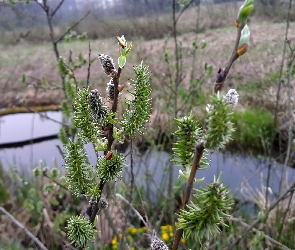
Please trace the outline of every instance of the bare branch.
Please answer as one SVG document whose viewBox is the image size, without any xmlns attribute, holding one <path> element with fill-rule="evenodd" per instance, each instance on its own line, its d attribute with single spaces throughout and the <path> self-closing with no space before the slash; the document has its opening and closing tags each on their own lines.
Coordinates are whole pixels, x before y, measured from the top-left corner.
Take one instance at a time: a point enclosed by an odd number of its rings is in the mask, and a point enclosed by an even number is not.
<svg viewBox="0 0 295 250">
<path fill-rule="evenodd" d="M 181 16 L 185 11 L 194 1 L 195 0 L 190 0 L 190 2 L 185 5 L 179 14 L 176 19 L 176 24 Z"/>
<path fill-rule="evenodd" d="M 56 10 L 52 11 L 52 14 L 51 12 L 50 16 L 53 17 L 61 6 L 63 4 L 64 0 L 61 0 L 58 5 L 55 9 Z"/>
<path fill-rule="evenodd" d="M 38 0 L 32 0 L 35 2 L 45 11 L 45 6 L 41 4 Z"/>
<path fill-rule="evenodd" d="M 224 69 L 222 71 L 221 68 L 218 72 L 216 82 L 214 88 L 214 93 L 216 93 L 221 90 L 224 83 L 233 63 L 237 60 L 239 56 L 237 53 L 238 45 L 240 40 L 241 34 L 241 32 L 245 25 L 242 25 L 237 28 L 237 33 L 235 43 L 230 57 L 226 64 Z"/>
<path fill-rule="evenodd" d="M 75 23 L 69 28 L 70 30 L 74 28 L 79 24 L 89 15 L 90 11 L 90 9 L 84 16 Z M 53 42 L 56 44 L 64 39 L 65 36 L 67 35 L 68 31 L 67 31 L 63 34 L 55 41 Z"/>
<path fill-rule="evenodd" d="M 132 209 L 139 219 L 140 219 L 147 229 L 149 229 L 149 227 L 145 220 L 143 218 L 140 214 L 132 205 L 131 203 L 130 205 L 130 202 L 124 198 L 124 197 L 117 193 L 116 196 L 116 197 L 120 199 L 130 206 L 131 210 Z"/>
</svg>

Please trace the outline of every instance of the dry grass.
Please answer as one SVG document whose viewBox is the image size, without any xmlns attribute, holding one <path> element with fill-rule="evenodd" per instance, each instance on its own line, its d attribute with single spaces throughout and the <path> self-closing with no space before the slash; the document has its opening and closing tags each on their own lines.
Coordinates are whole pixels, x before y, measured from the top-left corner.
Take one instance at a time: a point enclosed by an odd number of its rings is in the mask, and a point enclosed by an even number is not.
<svg viewBox="0 0 295 250">
<path fill-rule="evenodd" d="M 264 22 L 254 17 L 249 24 L 252 38 L 251 45 L 247 53 L 236 62 L 227 81 L 228 86 L 238 88 L 243 84 L 254 84 L 257 92 L 241 89 L 243 101 L 250 101 L 257 105 L 268 105 L 275 102 L 276 86 L 278 82 L 273 80 L 271 76 L 279 71 L 283 48 L 285 29 L 286 24 Z M 193 32 L 196 28 L 197 16 L 197 8 L 188 10 L 179 20 L 179 39 L 182 43 L 184 73 L 185 77 L 182 84 L 184 88 L 188 88 L 192 61 L 192 44 L 195 40 L 199 44 L 204 39 L 207 43 L 207 47 L 197 52 L 197 78 L 204 73 L 203 67 L 206 62 L 214 67 L 213 73 L 217 72 L 219 67 L 224 67 L 226 61 L 230 54 L 231 48 L 235 38 L 236 32 L 232 22 L 240 5 L 236 3 L 200 7 L 199 28 L 202 32 L 197 34 Z M 58 91 L 51 92 L 32 91 L 20 83 L 21 75 L 26 73 L 29 84 L 34 85 L 41 76 L 45 76 L 48 82 L 59 84 L 60 78 L 56 65 L 56 59 L 52 50 L 52 45 L 48 43 L 36 45 L 23 43 L 14 46 L 6 45 L 0 45 L 1 54 L 0 63 L 0 79 L 1 97 L 0 108 L 12 105 L 21 105 L 24 100 L 38 103 L 43 102 L 51 97 L 51 101 L 59 102 L 64 96 Z M 149 65 L 153 76 L 154 89 L 160 92 L 162 84 L 167 80 L 167 66 L 164 60 L 164 41 L 168 39 L 167 50 L 170 55 L 171 64 L 173 65 L 174 45 L 173 40 L 169 34 L 169 27 L 164 38 L 146 41 L 141 39 L 133 39 L 133 51 L 122 74 L 121 83 L 127 86 L 128 80 L 133 77 L 132 66 L 138 63 L 142 60 Z M 100 53 L 105 53 L 116 59 L 119 53 L 115 38 L 91 40 L 92 56 L 96 56 Z M 71 48 L 75 59 L 80 51 L 86 59 L 88 55 L 88 42 L 75 41 L 60 44 L 60 54 L 67 59 Z M 103 90 L 108 80 L 97 62 L 92 65 L 91 78 L 91 83 L 93 87 Z M 87 66 L 77 70 L 76 75 L 77 79 L 85 82 L 87 75 Z M 215 80 L 214 76 L 207 79 L 204 88 L 210 94 Z M 289 39 L 294 40 L 295 36 L 295 26 L 291 23 L 289 33 Z M 140 19 L 137 25 L 144 23 L 146 19 Z M 251 99 L 252 95 L 257 95 L 255 100 Z M 263 88 L 267 85 L 267 93 Z M 161 18 L 167 21 L 167 16 Z M 263 89 L 263 93 L 258 90 Z M 213 28 L 223 26 L 222 28 Z M 207 18 L 213 16 L 215 18 Z"/>
</svg>

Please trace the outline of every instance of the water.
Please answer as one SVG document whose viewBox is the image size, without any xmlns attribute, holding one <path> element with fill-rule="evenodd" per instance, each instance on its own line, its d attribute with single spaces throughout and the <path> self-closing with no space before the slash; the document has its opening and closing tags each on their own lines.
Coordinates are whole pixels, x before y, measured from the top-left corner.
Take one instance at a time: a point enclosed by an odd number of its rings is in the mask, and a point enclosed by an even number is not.
<svg viewBox="0 0 295 250">
<path fill-rule="evenodd" d="M 212 182 L 215 174 L 217 177 L 222 170 L 222 180 L 224 184 L 229 186 L 232 191 L 239 193 L 246 182 L 253 188 L 261 189 L 261 184 L 265 185 L 268 172 L 268 164 L 263 160 L 256 158 L 230 154 L 225 152 L 216 154 L 212 153 L 210 157 L 211 161 L 211 166 L 205 171 L 198 171 L 195 178 L 201 178 L 205 177 L 205 183 Z M 12 167 L 16 168 L 20 172 L 31 170 L 35 166 L 40 163 L 40 159 L 50 167 L 56 165 L 63 169 L 64 161 L 57 147 L 64 148 L 58 139 L 53 140 L 46 141 L 15 148 L 0 149 L 0 159 L 5 169 Z M 30 139 L 37 137 L 57 134 L 60 127 L 60 124 L 41 117 L 37 114 L 18 114 L 14 115 L 8 115 L 0 118 L 0 143 L 4 143 Z M 156 193 L 159 187 L 167 185 L 168 179 L 168 174 L 164 171 L 169 164 L 170 155 L 165 152 L 159 152 L 151 150 L 141 154 L 134 154 L 134 170 L 137 185 L 143 185 Z M 283 165 L 272 162 L 269 185 L 275 193 L 278 190 Z M 62 117 L 61 112 L 46 112 L 46 115 L 55 120 L 61 121 Z M 86 150 L 90 153 L 90 160 L 93 165 L 96 159 L 95 155 L 91 150 L 92 145 L 88 145 Z M 291 181 L 295 179 L 295 169 L 288 168 L 288 177 Z M 173 173 L 173 179 L 176 180 L 178 176 L 178 168 L 175 167 Z M 125 173 L 125 178 L 127 178 L 130 168 L 126 166 Z M 129 156 L 127 156 L 126 165 L 130 163 Z"/>
<path fill-rule="evenodd" d="M 0 118 L 0 144 L 4 143 L 21 141 L 49 135 L 57 134 L 60 127 L 60 124 L 47 119 L 43 118 L 38 114 L 33 114 L 18 114 L 8 115 Z M 45 161 L 51 167 L 54 163 L 55 160 L 59 166 L 64 161 L 58 150 L 57 146 L 62 147 L 61 142 L 57 139 L 53 140 L 45 141 L 38 143 L 15 148 L 0 149 L 0 158 L 1 162 L 5 168 L 13 167 L 20 171 L 33 169 L 32 168 L 41 160 Z M 61 121 L 62 116 L 60 112 L 45 112 L 46 115 L 54 120 Z"/>
</svg>

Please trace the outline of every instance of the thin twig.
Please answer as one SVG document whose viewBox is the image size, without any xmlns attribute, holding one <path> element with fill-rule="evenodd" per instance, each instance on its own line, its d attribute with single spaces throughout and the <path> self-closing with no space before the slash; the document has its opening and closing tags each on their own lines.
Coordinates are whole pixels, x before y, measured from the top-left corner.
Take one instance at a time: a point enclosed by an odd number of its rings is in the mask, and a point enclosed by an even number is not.
<svg viewBox="0 0 295 250">
<path fill-rule="evenodd" d="M 282 78 L 283 74 L 284 63 L 285 59 L 286 49 L 286 42 L 285 42 L 288 36 L 289 28 L 290 16 L 292 4 L 292 0 L 290 0 L 289 3 L 288 13 L 286 22 L 286 26 L 284 44 L 282 58 L 280 66 L 279 76 L 279 80 L 276 97 L 275 115 L 274 120 L 274 124 L 277 124 L 277 119 L 278 109 L 280 97 L 280 92 L 281 86 L 283 82 Z"/>
<path fill-rule="evenodd" d="M 288 211 L 289 211 L 292 199 L 294 194 L 294 190 L 292 190 L 290 195 L 287 207 L 286 207 L 283 217 L 281 224 L 280 222 L 279 231 L 278 240 L 280 240 L 283 230 L 284 226 Z"/>
<path fill-rule="evenodd" d="M 127 204 L 129 205 L 131 209 L 132 209 L 139 219 L 140 219 L 147 229 L 149 228 L 148 224 L 146 222 L 140 214 L 132 205 L 133 204 L 128 203 L 130 202 L 124 198 L 124 197 L 117 193 L 116 196 L 117 197 L 122 200 Z"/>
<path fill-rule="evenodd" d="M 48 250 L 39 239 L 32 234 L 27 228 L 23 226 L 20 222 L 1 206 L 0 207 L 0 211 L 4 214 L 9 217 L 12 222 L 18 227 L 24 231 L 26 235 L 32 239 L 39 247 L 42 250 Z"/>
<path fill-rule="evenodd" d="M 57 148 L 63 159 L 65 159 L 65 156 L 60 146 L 61 145 L 56 145 Z"/>
<path fill-rule="evenodd" d="M 65 126 L 66 124 L 64 123 L 49 117 L 47 114 L 43 114 L 39 111 L 37 111 L 33 108 L 30 107 L 26 105 L 26 108 L 30 111 L 34 113 L 36 113 L 41 117 L 54 122 L 60 124 L 60 125 Z"/>
<path fill-rule="evenodd" d="M 64 39 L 64 37 L 68 34 L 68 30 L 72 30 L 74 28 L 79 24 L 90 14 L 90 9 L 86 14 L 75 23 L 64 33 L 55 41 L 53 42 L 56 44 Z"/>
<path fill-rule="evenodd" d="M 134 175 L 134 167 L 133 150 L 133 141 L 131 138 L 130 143 L 130 168 L 131 176 L 130 183 L 130 187 L 129 189 L 130 191 L 128 195 L 128 206 L 126 214 L 125 221 L 124 225 L 122 229 L 122 236 L 120 242 L 120 246 L 123 246 L 124 241 L 125 237 L 125 232 L 127 227 L 127 223 L 129 219 L 129 213 L 132 202 L 134 185 L 135 180 Z"/>
<path fill-rule="evenodd" d="M 226 64 L 225 68 L 219 72 L 218 71 L 216 82 L 214 88 L 214 93 L 216 93 L 221 90 L 229 72 L 234 62 L 235 61 L 237 60 L 239 56 L 237 53 L 238 45 L 240 40 L 241 34 L 241 32 L 245 25 L 244 24 L 240 26 L 238 26 L 237 31 L 237 33 L 235 43 L 230 57 Z"/>
<path fill-rule="evenodd" d="M 47 178 L 62 188 L 67 191 L 69 191 L 69 189 L 65 186 L 54 179 L 53 179 L 48 175 L 46 171 L 43 171 L 43 176 Z"/>
<path fill-rule="evenodd" d="M 65 0 L 61 0 L 58 5 L 55 9 L 55 11 L 54 9 L 50 15 L 52 19 L 52 17 L 53 17 L 61 6 Z"/>
<path fill-rule="evenodd" d="M 45 11 L 45 7 L 37 0 L 32 0 L 35 2 Z"/>
<path fill-rule="evenodd" d="M 179 14 L 176 19 L 176 24 L 181 16 L 185 11 L 194 1 L 195 0 L 189 0 L 191 1 L 184 6 Z"/>
</svg>

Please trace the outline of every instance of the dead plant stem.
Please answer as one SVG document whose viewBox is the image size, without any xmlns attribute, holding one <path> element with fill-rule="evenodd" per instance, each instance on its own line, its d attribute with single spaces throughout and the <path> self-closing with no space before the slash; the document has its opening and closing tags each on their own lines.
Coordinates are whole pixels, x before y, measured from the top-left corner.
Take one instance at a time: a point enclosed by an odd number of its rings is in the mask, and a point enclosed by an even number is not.
<svg viewBox="0 0 295 250">
<path fill-rule="evenodd" d="M 0 211 L 4 214 L 18 227 L 23 230 L 26 235 L 30 238 L 38 245 L 41 250 L 48 250 L 38 238 L 36 237 L 25 227 L 13 216 L 6 210 L 1 205 L 0 207 Z"/>
<path fill-rule="evenodd" d="M 283 248 L 281 249 L 283 250 L 291 250 L 291 249 L 281 243 L 280 242 L 265 234 L 263 234 L 263 237 L 273 243 Z M 235 218 L 233 217 L 228 219 L 232 221 L 238 222 L 245 227 L 250 227 L 250 225 L 246 223 L 241 219 L 239 218 Z M 252 232 L 253 231 L 256 233 L 261 233 L 261 231 L 255 228 L 252 228 Z"/>
<path fill-rule="evenodd" d="M 257 218 L 253 223 L 246 228 L 240 236 L 236 238 L 234 242 L 228 247 L 229 250 L 234 249 L 239 244 L 240 240 L 244 238 L 249 232 L 261 222 L 262 218 Z M 280 201 L 284 199 L 289 192 L 294 192 L 295 186 L 295 180 L 290 187 L 276 200 L 272 203 L 271 204 L 268 209 L 265 213 L 267 214 L 273 210 L 279 203 Z"/>
<path fill-rule="evenodd" d="M 282 78 L 283 74 L 284 63 L 285 59 L 286 49 L 286 42 L 285 42 L 288 36 L 289 29 L 290 15 L 291 11 L 292 3 L 293 0 L 289 0 L 288 14 L 287 16 L 286 25 L 286 29 L 285 34 L 283 51 L 282 58 L 280 66 L 279 80 L 276 97 L 275 115 L 274 120 L 274 124 L 277 124 L 277 118 L 279 102 L 280 98 L 280 94 L 281 86 L 283 82 Z"/>
</svg>

